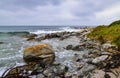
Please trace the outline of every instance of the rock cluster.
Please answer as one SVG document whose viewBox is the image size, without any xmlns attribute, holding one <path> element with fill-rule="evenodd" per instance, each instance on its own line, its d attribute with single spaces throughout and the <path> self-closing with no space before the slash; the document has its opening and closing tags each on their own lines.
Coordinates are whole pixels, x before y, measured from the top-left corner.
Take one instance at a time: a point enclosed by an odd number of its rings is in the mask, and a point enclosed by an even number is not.
<svg viewBox="0 0 120 78">
<path fill-rule="evenodd" d="M 90 32 L 90 31 L 86 29 L 80 32 L 60 32 L 48 34 L 38 37 L 38 35 L 34 34 L 27 35 L 26 37 L 28 41 L 33 40 L 37 41 L 41 41 L 47 39 L 57 38 L 59 41 L 64 40 L 70 37 L 70 38 L 74 36 L 78 38 L 78 44 L 76 45 L 70 44 L 64 47 L 65 50 L 71 50 L 76 53 L 73 56 L 71 63 L 73 63 L 70 67 L 56 61 L 55 60 L 55 54 L 53 48 L 48 44 L 42 44 L 29 47 L 24 50 L 23 58 L 24 60 L 30 68 L 31 64 L 31 63 L 35 63 L 36 64 L 32 64 L 34 66 L 33 69 L 28 69 L 31 71 L 30 75 L 36 75 L 37 77 L 38 78 L 116 78 L 120 78 L 120 57 L 120 52 L 118 51 L 118 47 L 114 46 L 116 45 L 112 45 L 109 43 L 104 43 L 102 44 L 93 39 L 89 39 L 86 34 Z M 82 54 L 81 56 L 80 52 L 84 52 L 83 56 Z M 25 67 L 27 66 L 22 66 Z M 71 69 L 72 67 L 72 71 Z M 25 78 L 27 78 L 26 76 Z"/>
<path fill-rule="evenodd" d="M 114 71 L 111 69 L 116 68 L 120 66 L 120 57 L 119 59 L 120 55 L 119 52 L 116 50 L 119 49 L 115 46 L 108 43 L 106 43 L 102 44 L 97 42 L 96 40 L 87 38 L 86 34 L 90 32 L 87 30 L 85 30 L 81 32 L 65 32 L 55 33 L 47 34 L 43 36 L 35 38 L 35 40 L 39 41 L 47 39 L 58 38 L 59 40 L 63 40 L 72 36 L 76 36 L 80 40 L 79 45 L 74 45 L 70 44 L 65 47 L 66 50 L 81 51 L 87 50 L 88 52 L 83 55 L 83 58 L 80 57 L 79 54 L 76 54 L 74 59 L 73 62 L 74 63 L 74 61 L 77 65 L 74 64 L 73 68 L 74 66 L 74 71 L 72 71 L 72 72 L 68 70 L 69 71 L 66 71 L 61 75 L 59 74 L 61 70 L 57 70 L 62 68 L 59 67 L 63 67 L 64 69 L 65 70 L 64 65 L 60 64 L 61 65 L 56 65 L 58 66 L 56 70 L 56 67 L 52 66 L 48 68 L 47 69 L 44 73 L 44 75 L 39 73 L 38 78 L 40 77 L 44 78 L 46 77 L 50 78 L 48 77 L 59 78 L 63 77 L 66 78 L 83 78 L 87 77 L 92 78 L 95 76 L 95 78 L 97 78 L 96 75 L 98 75 L 93 73 L 96 69 L 100 69 L 98 70 L 101 71 L 105 73 L 106 74 L 101 74 L 105 76 L 102 77 L 109 77 L 109 73 L 110 73 L 112 72 L 107 72 L 107 75 L 106 72 L 108 69 Z M 55 73 L 54 69 L 57 71 L 59 72 Z M 85 63 L 81 64 L 81 62 L 82 61 Z M 49 71 L 54 71 L 52 72 Z M 46 73 L 47 71 L 47 75 Z M 102 71 L 103 70 L 105 71 Z"/>
<path fill-rule="evenodd" d="M 63 40 L 71 36 L 78 36 L 82 34 L 83 33 L 87 32 L 89 30 L 84 29 L 84 30 L 76 32 L 69 32 L 63 31 L 65 32 L 59 32 L 47 34 L 40 36 L 36 34 L 31 34 L 25 35 L 22 37 L 27 38 L 27 41 L 35 40 L 36 41 L 41 41 L 47 39 L 58 38 L 59 40 Z"/>
</svg>

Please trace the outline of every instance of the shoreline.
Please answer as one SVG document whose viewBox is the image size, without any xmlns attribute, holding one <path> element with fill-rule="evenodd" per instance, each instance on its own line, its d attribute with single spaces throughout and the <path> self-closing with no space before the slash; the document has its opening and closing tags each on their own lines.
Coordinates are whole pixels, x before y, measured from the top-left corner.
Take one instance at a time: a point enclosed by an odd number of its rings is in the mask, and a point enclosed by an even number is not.
<svg viewBox="0 0 120 78">
<path fill-rule="evenodd" d="M 96 74 L 92 72 L 95 71 L 97 69 L 99 69 L 99 72 L 103 72 L 105 74 L 101 74 L 103 75 L 103 78 L 106 74 L 106 70 L 103 71 L 103 69 L 107 69 L 106 68 L 109 63 L 109 59 L 110 60 L 114 62 L 115 61 L 109 58 L 111 57 L 115 57 L 109 52 L 106 51 L 113 45 L 106 45 L 106 43 L 101 45 L 101 44 L 96 41 L 96 40 L 88 38 L 87 35 L 89 32 L 90 34 L 91 29 L 84 29 L 81 31 L 73 32 L 69 32 L 63 31 L 65 32 L 59 32 L 51 33 L 43 35 L 33 34 L 28 34 L 23 36 L 21 36 L 27 40 L 25 41 L 32 42 L 48 43 L 52 45 L 55 52 L 56 56 L 55 62 L 57 62 L 58 68 L 56 69 L 54 66 L 52 66 L 48 67 L 47 71 L 48 73 L 46 74 L 51 74 L 50 70 L 51 71 L 54 71 L 52 70 L 57 69 L 56 73 L 60 73 L 62 70 L 62 76 L 64 76 L 66 78 L 72 77 L 77 78 L 83 78 L 88 77 L 93 78 L 94 75 L 96 77 L 94 78 L 98 78 L 99 77 L 95 75 L 100 75 L 96 73 Z M 41 77 L 45 78 L 44 77 L 44 76 L 40 74 L 37 74 L 38 78 Z M 55 73 L 51 73 L 55 75 L 55 78 L 56 77 L 60 78 L 61 77 L 57 76 L 56 75 Z M 111 75 L 110 73 L 112 72 L 107 72 L 107 75 Z M 61 67 L 65 68 L 61 70 L 57 70 L 60 69 L 61 69 Z M 67 71 L 66 69 L 65 71 L 66 65 L 68 69 Z M 67 65 L 66 61 L 67 59 L 68 64 L 69 65 Z M 70 56 L 67 54 L 71 53 L 71 55 Z M 55 45 L 53 44 L 57 44 L 57 48 Z M 73 70 L 71 73 L 70 70 Z M 114 64 L 110 64 L 113 65 L 114 67 Z M 98 65 L 101 64 L 101 66 Z M 69 67 L 73 66 L 72 67 L 72 68 Z M 120 77 L 119 74 L 118 77 Z M 118 69 L 117 71 L 119 72 Z M 113 47 L 115 47 L 114 45 Z M 52 67 L 53 69 L 51 69 Z"/>
</svg>

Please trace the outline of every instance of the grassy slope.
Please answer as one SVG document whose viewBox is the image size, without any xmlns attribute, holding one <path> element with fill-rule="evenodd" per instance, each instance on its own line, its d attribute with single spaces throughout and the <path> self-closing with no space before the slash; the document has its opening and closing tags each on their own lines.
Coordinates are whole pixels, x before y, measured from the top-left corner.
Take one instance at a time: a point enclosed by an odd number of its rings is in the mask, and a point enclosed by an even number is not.
<svg viewBox="0 0 120 78">
<path fill-rule="evenodd" d="M 111 43 L 116 45 L 120 46 L 120 20 L 116 21 L 107 26 L 99 26 L 93 29 L 93 30 L 89 35 L 88 33 L 88 37 L 96 39 L 100 41 L 100 42 L 103 41 L 102 44 L 104 42 L 111 41 Z"/>
</svg>

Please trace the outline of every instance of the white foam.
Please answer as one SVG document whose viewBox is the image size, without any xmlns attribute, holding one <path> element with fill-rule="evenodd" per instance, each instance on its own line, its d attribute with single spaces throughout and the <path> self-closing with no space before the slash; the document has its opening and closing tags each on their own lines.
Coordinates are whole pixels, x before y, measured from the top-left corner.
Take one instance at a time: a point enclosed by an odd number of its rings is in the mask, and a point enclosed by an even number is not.
<svg viewBox="0 0 120 78">
<path fill-rule="evenodd" d="M 63 28 L 58 28 L 60 29 L 52 31 L 50 30 L 51 31 L 45 30 L 39 30 L 32 32 L 29 33 L 36 34 L 46 34 L 51 33 L 62 32 L 66 31 L 67 32 L 76 32 L 84 29 L 75 29 L 68 27 L 61 27 Z"/>
<path fill-rule="evenodd" d="M 20 57 L 18 58 L 22 57 L 21 58 L 23 57 L 20 55 L 13 55 L 15 56 L 11 56 L 6 58 L 7 57 L 3 58 L 0 58 L 0 61 L 6 61 L 4 60 L 14 59 Z"/>
</svg>

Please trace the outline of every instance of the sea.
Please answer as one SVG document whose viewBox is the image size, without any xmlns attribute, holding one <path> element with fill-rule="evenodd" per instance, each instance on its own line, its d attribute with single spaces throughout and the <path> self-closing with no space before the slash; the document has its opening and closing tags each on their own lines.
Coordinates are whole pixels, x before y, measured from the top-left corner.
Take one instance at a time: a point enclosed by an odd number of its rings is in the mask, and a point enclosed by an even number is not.
<svg viewBox="0 0 120 78">
<path fill-rule="evenodd" d="M 26 41 L 26 39 L 20 36 L 30 33 L 35 34 L 45 34 L 59 32 L 67 31 L 71 32 L 80 30 L 81 29 L 86 28 L 83 26 L 0 26 L 0 72 L 1 74 L 6 70 L 15 65 L 19 65 L 24 64 L 23 57 L 23 52 L 24 48 L 26 48 L 30 46 L 35 45 L 42 43 L 47 43 L 52 44 L 52 45 L 55 50 L 57 56 L 58 54 L 58 58 L 61 58 L 61 59 L 58 59 L 59 60 L 62 62 L 61 60 L 62 59 L 65 63 L 66 56 L 67 54 L 68 59 L 69 61 L 69 59 L 73 54 L 73 52 L 69 52 L 65 50 L 62 49 L 64 48 L 60 48 L 64 45 L 65 46 L 69 43 L 73 44 L 71 42 L 67 42 L 66 45 L 64 43 L 66 42 L 60 42 L 56 40 L 52 39 L 54 40 L 48 40 L 41 42 L 30 41 Z M 62 53 L 57 53 L 60 52 Z M 75 42 L 74 44 L 76 44 Z"/>
</svg>

